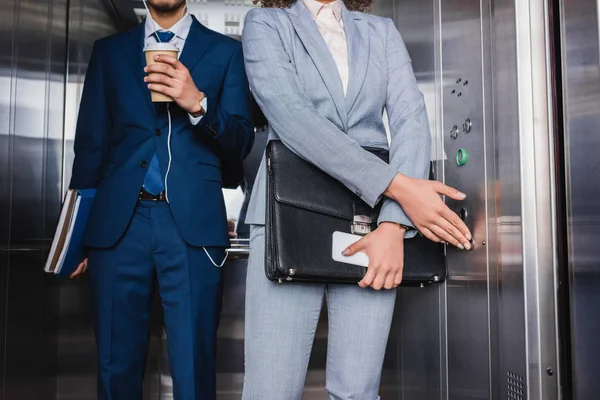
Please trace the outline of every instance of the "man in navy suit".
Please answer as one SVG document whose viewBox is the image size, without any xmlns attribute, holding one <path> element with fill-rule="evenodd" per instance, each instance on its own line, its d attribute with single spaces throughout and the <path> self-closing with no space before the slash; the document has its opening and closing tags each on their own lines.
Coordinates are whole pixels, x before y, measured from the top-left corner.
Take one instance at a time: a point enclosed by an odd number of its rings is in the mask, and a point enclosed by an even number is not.
<svg viewBox="0 0 600 400">
<path fill-rule="evenodd" d="M 252 147 L 253 135 L 249 89 L 239 42 L 205 28 L 187 12 L 185 0 L 149 0 L 149 15 L 136 29 L 99 40 L 94 45 L 85 81 L 77 127 L 71 188 L 98 188 L 85 235 L 88 257 L 73 276 L 81 275 L 89 266 L 92 297 L 93 321 L 98 351 L 98 395 L 100 399 L 123 400 L 141 399 L 152 295 L 157 281 L 164 312 L 171 374 L 175 399 L 215 399 L 215 346 L 220 304 L 221 270 L 229 243 L 220 167 L 226 163 L 240 163 Z M 160 55 L 157 64 L 147 67 L 142 47 L 158 41 L 174 43 L 180 50 L 180 59 Z M 171 96 L 174 103 L 152 103 L 149 89 Z"/>
</svg>

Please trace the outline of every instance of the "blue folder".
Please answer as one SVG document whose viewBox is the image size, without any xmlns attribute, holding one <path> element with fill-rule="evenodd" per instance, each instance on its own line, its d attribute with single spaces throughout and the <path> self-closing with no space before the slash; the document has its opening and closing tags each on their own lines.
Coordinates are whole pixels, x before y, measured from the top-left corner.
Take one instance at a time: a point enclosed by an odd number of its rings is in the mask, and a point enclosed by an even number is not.
<svg viewBox="0 0 600 400">
<path fill-rule="evenodd" d="M 65 197 L 65 201 L 62 208 L 61 213 L 52 245 L 45 267 L 45 271 L 49 273 L 53 273 L 59 276 L 69 276 L 74 272 L 85 257 L 85 252 L 83 243 L 83 239 L 89 214 L 95 197 L 96 189 L 88 189 L 76 190 L 70 189 Z"/>
</svg>

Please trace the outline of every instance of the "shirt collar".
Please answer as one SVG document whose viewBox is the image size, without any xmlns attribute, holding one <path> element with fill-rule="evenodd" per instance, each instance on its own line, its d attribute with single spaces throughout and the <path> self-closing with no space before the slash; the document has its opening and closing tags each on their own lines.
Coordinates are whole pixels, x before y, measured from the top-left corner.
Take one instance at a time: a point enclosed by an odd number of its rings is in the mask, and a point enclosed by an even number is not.
<svg viewBox="0 0 600 400">
<path fill-rule="evenodd" d="M 178 22 L 168 29 L 164 29 L 153 20 L 150 14 L 147 14 L 145 21 L 145 37 L 148 38 L 157 30 L 162 31 L 168 31 L 172 32 L 179 38 L 185 41 L 187 37 L 193 21 L 193 19 L 190 13 L 186 11 L 186 13 Z"/>
<path fill-rule="evenodd" d="M 333 2 L 326 5 L 316 0 L 301 0 L 306 7 L 310 13 L 313 19 L 316 20 L 320 11 L 327 6 L 331 7 L 336 18 L 339 22 L 342 18 L 342 0 L 337 0 Z"/>
</svg>

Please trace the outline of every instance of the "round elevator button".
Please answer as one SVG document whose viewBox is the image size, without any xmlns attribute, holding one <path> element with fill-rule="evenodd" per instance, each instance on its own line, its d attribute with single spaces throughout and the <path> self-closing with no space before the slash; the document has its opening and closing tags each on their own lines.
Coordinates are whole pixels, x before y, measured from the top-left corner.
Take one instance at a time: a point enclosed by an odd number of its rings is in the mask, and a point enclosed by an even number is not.
<svg viewBox="0 0 600 400">
<path fill-rule="evenodd" d="M 463 126 L 463 132 L 467 133 L 467 134 L 471 132 L 472 127 L 472 123 L 470 119 L 471 118 L 467 118 L 464 123 Z"/>
<path fill-rule="evenodd" d="M 459 216 L 463 222 L 467 220 L 468 214 L 467 209 L 463 207 L 459 212 Z"/>
<path fill-rule="evenodd" d="M 454 126 L 451 131 L 450 136 L 453 140 L 456 140 L 458 136 L 458 132 L 459 130 L 457 125 L 454 125 Z"/>
<path fill-rule="evenodd" d="M 462 166 L 466 164 L 468 160 L 469 155 L 466 149 L 461 148 L 457 151 L 456 156 L 456 162 L 458 166 Z"/>
</svg>

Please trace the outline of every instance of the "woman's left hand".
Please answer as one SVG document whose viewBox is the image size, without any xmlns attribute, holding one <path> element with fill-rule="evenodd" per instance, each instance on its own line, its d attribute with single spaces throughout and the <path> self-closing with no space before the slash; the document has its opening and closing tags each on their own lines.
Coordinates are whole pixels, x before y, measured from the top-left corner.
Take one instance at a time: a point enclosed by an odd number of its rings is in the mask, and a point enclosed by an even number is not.
<svg viewBox="0 0 600 400">
<path fill-rule="evenodd" d="M 389 223 L 385 222 L 380 224 L 376 230 L 348 247 L 343 253 L 346 256 L 350 256 L 360 251 L 366 253 L 369 259 L 369 264 L 366 275 L 358 285 L 363 288 L 370 287 L 376 290 L 397 288 L 401 284 L 404 264 L 404 235 L 406 230 L 393 223 Z"/>
</svg>

